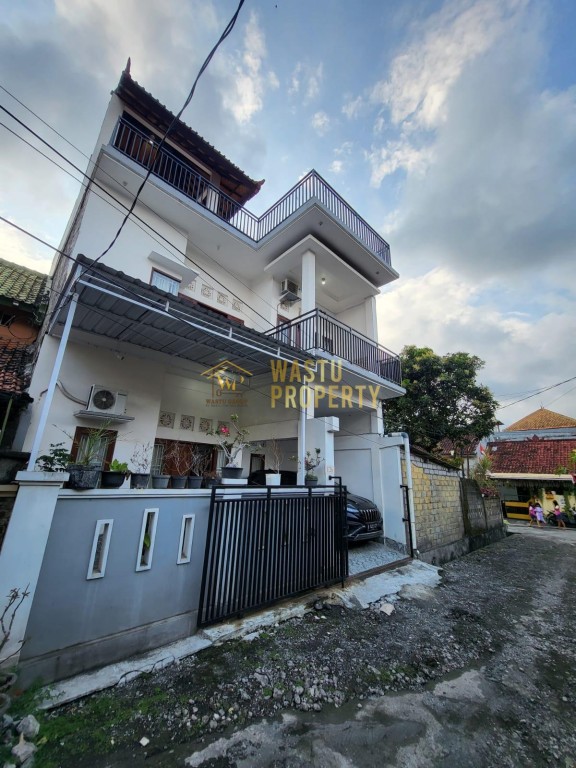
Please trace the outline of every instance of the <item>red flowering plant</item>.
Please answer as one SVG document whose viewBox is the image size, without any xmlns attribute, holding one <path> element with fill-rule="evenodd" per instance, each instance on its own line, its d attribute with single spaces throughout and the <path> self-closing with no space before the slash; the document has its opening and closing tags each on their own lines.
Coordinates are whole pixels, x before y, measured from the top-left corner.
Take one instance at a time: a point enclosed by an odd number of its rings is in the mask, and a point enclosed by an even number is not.
<svg viewBox="0 0 576 768">
<path fill-rule="evenodd" d="M 237 467 L 239 464 L 237 459 L 242 450 L 247 447 L 251 448 L 255 446 L 247 439 L 248 430 L 239 426 L 237 413 L 230 416 L 230 427 L 226 424 L 219 424 L 215 430 L 208 431 L 207 434 L 215 437 L 227 460 L 226 467 Z"/>
</svg>

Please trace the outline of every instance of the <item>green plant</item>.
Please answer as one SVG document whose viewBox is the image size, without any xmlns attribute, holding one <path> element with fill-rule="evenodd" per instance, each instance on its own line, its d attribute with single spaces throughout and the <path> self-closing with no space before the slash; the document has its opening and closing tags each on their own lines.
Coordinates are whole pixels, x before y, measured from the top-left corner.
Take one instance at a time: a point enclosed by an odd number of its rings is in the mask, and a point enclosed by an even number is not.
<svg viewBox="0 0 576 768">
<path fill-rule="evenodd" d="M 48 453 L 43 455 L 39 456 L 36 462 L 36 466 L 39 471 L 48 472 L 61 472 L 66 471 L 68 465 L 71 461 L 71 455 L 64 447 L 64 442 L 50 445 Z"/>
<path fill-rule="evenodd" d="M 119 462 L 116 458 L 110 462 L 109 471 L 114 472 L 120 472 L 126 474 L 129 472 L 128 468 L 128 464 L 125 462 Z"/>
</svg>

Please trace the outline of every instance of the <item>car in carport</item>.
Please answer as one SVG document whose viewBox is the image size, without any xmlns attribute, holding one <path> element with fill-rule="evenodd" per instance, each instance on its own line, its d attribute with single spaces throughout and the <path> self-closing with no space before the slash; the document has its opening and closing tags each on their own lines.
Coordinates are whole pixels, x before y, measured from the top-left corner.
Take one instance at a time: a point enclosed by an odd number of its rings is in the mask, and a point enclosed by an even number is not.
<svg viewBox="0 0 576 768">
<path fill-rule="evenodd" d="M 380 510 L 374 502 L 366 498 L 347 492 L 347 518 L 348 528 L 347 539 L 351 542 L 380 539 L 383 535 L 383 520 Z M 297 472 L 283 470 L 280 472 L 281 478 L 280 486 L 290 486 L 297 485 Z M 248 480 L 249 485 L 266 486 L 265 478 L 266 472 L 258 469 L 250 474 Z"/>
</svg>

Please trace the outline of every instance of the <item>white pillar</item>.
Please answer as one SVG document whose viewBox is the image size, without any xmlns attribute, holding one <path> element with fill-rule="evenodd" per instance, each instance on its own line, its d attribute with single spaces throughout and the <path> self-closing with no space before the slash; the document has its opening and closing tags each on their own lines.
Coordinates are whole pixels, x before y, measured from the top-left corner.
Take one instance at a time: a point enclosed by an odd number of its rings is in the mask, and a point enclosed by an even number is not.
<svg viewBox="0 0 576 768">
<path fill-rule="evenodd" d="M 68 473 L 55 473 L 22 471 L 17 473 L 16 480 L 20 485 L 16 498 L 0 555 L 0 612 L 5 608 L 7 594 L 14 588 L 28 591 L 29 595 L 22 603 L 16 612 L 9 640 L 2 652 L 2 658 L 10 657 L 10 664 L 17 664 L 22 643 L 25 639 L 27 626 L 51 527 L 59 492 L 63 484 L 69 477 Z"/>
<path fill-rule="evenodd" d="M 316 293 L 315 291 L 316 279 L 315 255 L 312 251 L 308 250 L 302 255 L 302 274 L 301 297 L 301 303 L 302 315 L 316 308 Z"/>
<path fill-rule="evenodd" d="M 333 481 L 328 481 L 328 476 L 334 474 L 335 468 L 334 439 L 334 433 L 339 431 L 339 417 L 323 417 L 307 421 L 307 425 L 305 440 L 305 450 L 310 452 L 314 458 L 315 454 L 318 447 L 324 462 L 314 471 L 318 476 L 318 480 L 319 484 L 333 484 Z"/>
</svg>

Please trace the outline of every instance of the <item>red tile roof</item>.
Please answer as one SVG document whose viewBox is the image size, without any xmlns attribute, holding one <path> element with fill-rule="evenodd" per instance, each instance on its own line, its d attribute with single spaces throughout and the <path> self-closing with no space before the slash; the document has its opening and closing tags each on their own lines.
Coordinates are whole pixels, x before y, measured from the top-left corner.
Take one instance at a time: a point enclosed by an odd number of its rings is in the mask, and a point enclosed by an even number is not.
<svg viewBox="0 0 576 768">
<path fill-rule="evenodd" d="M 559 466 L 564 466 L 573 471 L 574 467 L 570 459 L 571 450 L 576 450 L 576 439 L 555 439 L 535 438 L 524 440 L 497 441 L 489 444 L 490 454 L 492 458 L 491 472 L 531 473 L 540 474 L 555 474 Z"/>
<path fill-rule="evenodd" d="M 524 417 L 506 428 L 506 431 L 518 431 L 544 429 L 550 429 L 566 427 L 576 427 L 576 419 L 542 408 L 541 408 L 536 411 Z"/>
<path fill-rule="evenodd" d="M 26 367 L 29 361 L 30 345 L 13 342 L 9 342 L 0 346 L 0 394 L 15 395 L 22 394 L 26 389 L 29 382 Z"/>
</svg>

